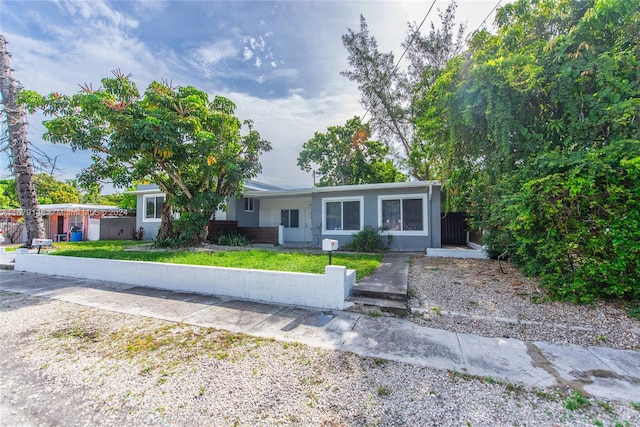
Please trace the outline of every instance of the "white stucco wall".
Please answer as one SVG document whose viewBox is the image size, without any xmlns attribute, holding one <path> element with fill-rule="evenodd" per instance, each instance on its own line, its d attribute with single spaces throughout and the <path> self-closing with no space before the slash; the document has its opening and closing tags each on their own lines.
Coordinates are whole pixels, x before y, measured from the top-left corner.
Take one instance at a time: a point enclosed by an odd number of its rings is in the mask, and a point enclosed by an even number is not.
<svg viewBox="0 0 640 427">
<path fill-rule="evenodd" d="M 342 266 L 325 266 L 325 274 L 314 274 L 185 265 L 162 263 L 80 258 L 28 253 L 23 250 L 16 251 L 15 270 L 36 273 L 108 281 L 168 290 L 234 297 L 272 303 L 341 310 L 355 282 L 355 271 L 349 270 Z"/>
</svg>

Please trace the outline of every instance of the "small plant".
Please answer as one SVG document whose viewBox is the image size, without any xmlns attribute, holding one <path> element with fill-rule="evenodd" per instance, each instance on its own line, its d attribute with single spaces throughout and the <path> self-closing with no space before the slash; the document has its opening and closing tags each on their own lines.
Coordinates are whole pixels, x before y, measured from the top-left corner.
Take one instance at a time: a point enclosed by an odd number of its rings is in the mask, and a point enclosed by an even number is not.
<svg viewBox="0 0 640 427">
<path fill-rule="evenodd" d="M 235 230 L 224 232 L 219 233 L 216 239 L 217 244 L 223 246 L 246 246 L 250 243 L 246 237 L 241 235 Z"/>
<path fill-rule="evenodd" d="M 607 412 L 609 413 L 613 413 L 614 411 L 614 407 L 613 409 L 612 405 L 607 402 L 600 401 L 596 401 L 596 404 Z"/>
<path fill-rule="evenodd" d="M 381 397 L 385 397 L 390 395 L 391 393 L 391 388 L 388 386 L 378 386 L 377 391 L 378 396 Z"/>
<path fill-rule="evenodd" d="M 591 405 L 590 401 L 578 390 L 573 390 L 572 394 L 565 400 L 564 404 L 565 408 L 572 411 L 579 410 L 583 410 L 587 408 Z"/>
<path fill-rule="evenodd" d="M 311 400 L 309 400 L 308 404 L 310 403 L 313 405 L 319 401 L 319 399 L 318 395 L 311 390 L 307 391 L 307 397 Z M 312 407 L 314 406 L 309 405 Z"/>
<path fill-rule="evenodd" d="M 637 320 L 640 320 L 640 303 L 636 303 L 626 308 L 626 312 L 628 316 Z"/>
<path fill-rule="evenodd" d="M 542 304 L 549 301 L 549 297 L 545 296 L 538 290 L 537 290 L 530 296 L 530 300 L 532 304 Z"/>
<path fill-rule="evenodd" d="M 436 314 L 440 316 L 442 316 L 442 312 L 440 308 L 438 307 L 431 307 L 430 310 Z"/>
<path fill-rule="evenodd" d="M 630 402 L 630 406 L 634 409 L 638 411 L 640 411 L 640 401 L 638 402 L 632 402 L 634 401 Z"/>
<path fill-rule="evenodd" d="M 164 376 L 163 374 L 163 376 L 159 378 L 156 382 L 156 385 L 162 385 L 166 383 L 167 381 L 167 376 Z"/>
<path fill-rule="evenodd" d="M 204 396 L 206 389 L 206 387 L 205 386 L 201 386 L 199 390 L 199 392 L 198 396 L 200 397 Z"/>
<path fill-rule="evenodd" d="M 548 393 L 544 391 L 540 390 L 538 390 L 534 391 L 534 393 L 538 398 L 546 400 L 553 402 L 557 402 L 557 395 L 555 394 Z"/>
<path fill-rule="evenodd" d="M 133 240 L 138 241 L 139 241 L 143 240 L 144 234 L 144 228 L 142 227 L 135 228 L 135 227 L 131 229 L 131 233 L 130 233 Z"/>
<path fill-rule="evenodd" d="M 229 357 L 229 353 L 222 350 L 217 350 L 215 354 L 215 358 L 218 360 L 223 360 L 228 358 Z"/>
<path fill-rule="evenodd" d="M 524 394 L 525 390 L 523 386 L 519 384 L 515 384 L 507 383 L 505 387 L 506 390 L 512 393 L 519 395 Z"/>
<path fill-rule="evenodd" d="M 378 358 L 374 358 L 373 360 L 376 366 L 381 367 L 385 366 L 386 365 L 388 361 L 386 359 Z"/>
<path fill-rule="evenodd" d="M 407 291 L 407 295 L 409 299 L 414 298 L 416 298 L 417 294 L 415 289 L 413 288 L 409 288 Z"/>
</svg>

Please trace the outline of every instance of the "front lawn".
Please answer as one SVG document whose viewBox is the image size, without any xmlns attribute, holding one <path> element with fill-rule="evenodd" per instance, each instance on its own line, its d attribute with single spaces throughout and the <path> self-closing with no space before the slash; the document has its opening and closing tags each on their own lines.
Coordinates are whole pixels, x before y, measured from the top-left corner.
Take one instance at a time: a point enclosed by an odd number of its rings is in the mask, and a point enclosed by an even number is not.
<svg viewBox="0 0 640 427">
<path fill-rule="evenodd" d="M 328 262 L 328 255 L 319 253 L 305 253 L 290 251 L 254 249 L 212 252 L 183 250 L 161 251 L 146 251 L 124 250 L 129 246 L 147 242 L 119 241 L 91 241 L 89 242 L 63 242 L 54 244 L 55 250 L 49 253 L 53 255 L 92 258 L 143 261 L 237 268 L 312 273 L 322 274 Z M 363 254 L 341 253 L 333 253 L 332 264 L 343 266 L 356 271 L 356 277 L 360 279 L 373 273 L 381 262 L 382 254 Z"/>
</svg>

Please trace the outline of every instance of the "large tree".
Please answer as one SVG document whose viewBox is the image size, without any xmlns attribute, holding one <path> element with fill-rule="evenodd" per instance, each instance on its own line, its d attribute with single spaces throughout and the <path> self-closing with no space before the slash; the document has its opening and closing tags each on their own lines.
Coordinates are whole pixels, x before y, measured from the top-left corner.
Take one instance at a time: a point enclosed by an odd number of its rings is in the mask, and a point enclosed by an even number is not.
<svg viewBox="0 0 640 427">
<path fill-rule="evenodd" d="M 312 138 L 303 144 L 303 149 L 299 155 L 297 163 L 300 168 L 308 172 L 312 170 L 320 176 L 319 186 L 346 185 L 405 181 L 406 177 L 395 167 L 392 160 L 388 158 L 389 152 L 388 147 L 379 141 L 373 140 L 368 138 L 370 130 L 368 125 L 362 124 L 359 117 L 354 117 L 346 122 L 344 126 L 330 126 L 325 133 L 316 132 Z"/>
<path fill-rule="evenodd" d="M 298 165 L 303 170 L 308 172 L 312 170 L 320 177 L 319 186 L 367 184 L 382 182 L 401 182 L 406 180 L 405 176 L 398 170 L 389 157 L 389 148 L 382 143 L 368 138 L 370 130 L 368 125 L 363 125 L 359 117 L 354 117 L 342 126 L 329 126 L 326 133 L 316 132 L 310 140 L 304 143 L 298 159 Z"/>
<path fill-rule="evenodd" d="M 242 121 L 234 116 L 235 105 L 229 100 L 219 95 L 210 100 L 208 94 L 192 86 L 174 87 L 167 82 L 152 82 L 141 97 L 130 75 L 114 71 L 114 77 L 102 79 L 102 88 L 94 90 L 90 85 L 84 84 L 81 91 L 70 97 L 55 93 L 43 97 L 34 92 L 24 92 L 22 98 L 32 109 L 41 108 L 45 115 L 55 117 L 45 122 L 47 130 L 43 138 L 56 143 L 67 143 L 74 149 L 91 150 L 93 163 L 81 173 L 80 179 L 85 185 L 109 178 L 117 186 L 125 187 L 135 181 L 154 182 L 167 194 L 162 210 L 162 220 L 158 235 L 159 240 L 172 239 L 184 243 L 196 243 L 205 238 L 207 221 L 225 202 L 226 197 L 238 197 L 242 194 L 244 180 L 254 177 L 261 171 L 259 155 L 271 149 L 269 142 L 261 138 L 249 120 Z M 173 222 L 173 207 L 180 213 L 180 219 Z"/>
<path fill-rule="evenodd" d="M 348 53 L 348 60 L 351 70 L 342 72 L 342 75 L 357 83 L 361 94 L 360 102 L 370 116 L 372 129 L 380 139 L 392 149 L 410 175 L 417 179 L 430 179 L 431 159 L 424 158 L 424 151 L 420 149 L 420 140 L 415 132 L 415 120 L 420 114 L 416 103 L 430 87 L 445 66 L 448 60 L 456 56 L 464 46 L 464 25 L 455 26 L 455 13 L 456 5 L 454 1 L 439 15 L 441 24 L 437 29 L 432 22 L 428 34 L 422 34 L 418 25 L 414 23 L 408 25 L 408 34 L 402 45 L 409 63 L 406 68 L 396 63 L 393 53 L 384 53 L 379 51 L 375 37 L 370 34 L 365 18 L 361 16 L 359 33 L 350 29 L 342 36 L 343 43 Z"/>
<path fill-rule="evenodd" d="M 0 93 L 2 97 L 2 114 L 6 123 L 8 145 L 10 153 L 10 167 L 14 175 L 19 204 L 23 211 L 27 233 L 27 246 L 30 246 L 33 239 L 46 237 L 43 219 L 39 211 L 39 206 L 33 178 L 33 168 L 27 135 L 26 113 L 24 107 L 15 101 L 21 86 L 12 76 L 10 64 L 10 55 L 7 50 L 5 37 L 0 34 Z"/>
<path fill-rule="evenodd" d="M 80 203 L 80 192 L 72 186 L 56 179 L 52 176 L 48 174 L 34 174 L 33 179 L 38 198 L 38 202 L 42 204 Z M 18 199 L 15 182 L 14 185 L 6 187 L 3 193 L 9 198 L 8 205 L 14 205 L 18 203 Z"/>
</svg>

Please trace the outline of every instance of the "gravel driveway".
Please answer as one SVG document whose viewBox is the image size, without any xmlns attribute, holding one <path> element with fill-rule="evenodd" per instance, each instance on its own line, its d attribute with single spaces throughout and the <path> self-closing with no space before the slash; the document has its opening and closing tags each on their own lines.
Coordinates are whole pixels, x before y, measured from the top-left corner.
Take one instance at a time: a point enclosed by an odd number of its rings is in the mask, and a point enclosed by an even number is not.
<svg viewBox="0 0 640 427">
<path fill-rule="evenodd" d="M 509 337 L 527 341 L 545 341 L 558 344 L 570 344 L 640 350 L 640 321 L 629 317 L 620 303 L 599 302 L 593 305 L 576 305 L 549 300 L 546 290 L 535 280 L 527 278 L 517 269 L 508 263 L 491 260 L 417 257 L 412 259 L 409 277 L 409 305 L 412 310 L 411 321 L 430 327 L 491 337 Z"/>
<path fill-rule="evenodd" d="M 590 400 L 569 390 L 529 388 L 494 380 L 336 352 L 142 317 L 109 312 L 68 303 L 3 292 L 1 296 L 0 421 L 1 425 L 68 426 L 102 425 L 109 426 L 261 426 L 283 425 L 318 426 L 377 426 L 626 425 L 640 425 L 640 403 Z M 544 294 L 538 295 L 535 283 L 522 278 L 513 270 L 504 276 L 494 261 L 415 258 L 410 269 L 411 306 L 415 308 L 411 320 L 441 328 L 475 332 L 491 336 L 506 335 L 559 342 L 582 342 L 622 348 L 638 348 L 638 322 L 628 318 L 616 306 L 573 307 L 544 302 Z M 534 326 L 508 323 L 509 318 L 541 323 Z M 573 330 L 574 325 L 594 331 Z M 484 316 L 471 323 L 470 316 Z"/>
</svg>

